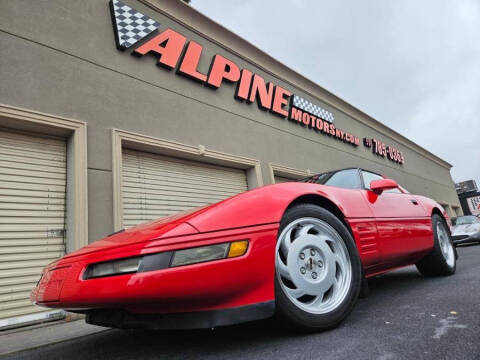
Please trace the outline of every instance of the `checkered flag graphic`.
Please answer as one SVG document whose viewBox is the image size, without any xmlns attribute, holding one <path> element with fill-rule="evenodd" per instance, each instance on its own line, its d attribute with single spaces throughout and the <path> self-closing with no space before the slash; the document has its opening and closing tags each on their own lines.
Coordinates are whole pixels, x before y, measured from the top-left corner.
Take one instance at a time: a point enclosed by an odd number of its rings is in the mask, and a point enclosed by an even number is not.
<svg viewBox="0 0 480 360">
<path fill-rule="evenodd" d="M 160 24 L 149 17 L 126 5 L 118 0 L 111 0 L 110 2 L 111 14 L 112 16 L 117 47 L 122 50 L 127 49 L 157 29 Z"/>
<path fill-rule="evenodd" d="M 293 106 L 294 106 L 307 112 L 331 123 L 333 123 L 334 119 L 334 115 L 330 112 L 317 105 L 316 105 L 301 97 L 294 94 L 293 99 Z"/>
</svg>

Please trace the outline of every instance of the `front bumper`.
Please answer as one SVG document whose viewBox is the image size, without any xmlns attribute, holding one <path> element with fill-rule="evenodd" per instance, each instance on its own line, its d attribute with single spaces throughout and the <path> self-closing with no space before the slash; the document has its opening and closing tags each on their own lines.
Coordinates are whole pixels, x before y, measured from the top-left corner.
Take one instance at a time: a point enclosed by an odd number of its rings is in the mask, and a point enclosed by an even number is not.
<svg viewBox="0 0 480 360">
<path fill-rule="evenodd" d="M 184 313 L 158 314 L 133 314 L 120 309 L 106 309 L 89 311 L 86 316 L 86 322 L 90 324 L 95 325 L 125 329 L 147 329 L 151 330 L 172 329 L 179 329 L 212 328 L 267 318 L 273 316 L 275 309 L 275 301 L 268 301 L 260 303 L 226 309 Z"/>
<path fill-rule="evenodd" d="M 276 238 L 279 224 L 275 223 L 239 229 L 221 231 L 205 234 L 195 234 L 167 239 L 153 240 L 146 243 L 123 246 L 79 256 L 62 259 L 45 269 L 41 279 L 31 295 L 32 301 L 41 306 L 91 314 L 90 319 L 99 318 L 93 310 L 106 309 L 120 309 L 120 313 L 137 314 L 173 314 L 221 310 L 274 301 L 274 258 Z M 146 272 L 111 276 L 85 280 L 83 275 L 89 264 L 122 258 L 159 253 L 186 248 L 240 240 L 248 239 L 249 247 L 246 254 L 239 257 Z M 216 320 L 206 320 L 204 324 L 215 324 Z"/>
<path fill-rule="evenodd" d="M 452 238 L 454 245 L 456 245 L 468 243 L 480 242 L 480 233 L 474 233 L 476 234 L 468 235 L 456 235 L 452 236 Z"/>
</svg>

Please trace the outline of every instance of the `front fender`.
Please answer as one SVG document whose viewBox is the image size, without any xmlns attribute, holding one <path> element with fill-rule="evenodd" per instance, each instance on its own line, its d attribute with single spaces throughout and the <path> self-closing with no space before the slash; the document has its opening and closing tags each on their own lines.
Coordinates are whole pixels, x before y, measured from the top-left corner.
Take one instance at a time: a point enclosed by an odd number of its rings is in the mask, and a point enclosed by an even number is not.
<svg viewBox="0 0 480 360">
<path fill-rule="evenodd" d="M 240 194 L 211 206 L 205 211 L 199 213 L 189 219 L 188 223 L 193 226 L 201 232 L 205 232 L 280 222 L 288 206 L 299 197 L 307 195 L 314 195 L 328 199 L 338 207 L 345 217 L 369 217 L 371 213 L 359 190 L 344 189 L 308 183 L 292 182 L 266 186 Z"/>
</svg>

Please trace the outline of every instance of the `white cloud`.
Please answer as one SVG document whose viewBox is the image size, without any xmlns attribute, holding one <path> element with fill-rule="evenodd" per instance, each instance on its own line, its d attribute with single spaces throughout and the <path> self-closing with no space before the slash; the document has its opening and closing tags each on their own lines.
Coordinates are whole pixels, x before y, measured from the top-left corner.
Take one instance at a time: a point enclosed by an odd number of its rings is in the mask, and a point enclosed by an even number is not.
<svg viewBox="0 0 480 360">
<path fill-rule="evenodd" d="M 452 174 L 455 182 L 475 178 L 480 187 L 480 5 L 477 0 L 431 0 L 427 1 L 405 0 L 380 1 L 368 0 L 302 1 L 298 0 L 278 1 L 259 1 L 248 0 L 238 1 L 192 0 L 192 6 L 273 56 L 382 122 L 453 164 Z"/>
</svg>

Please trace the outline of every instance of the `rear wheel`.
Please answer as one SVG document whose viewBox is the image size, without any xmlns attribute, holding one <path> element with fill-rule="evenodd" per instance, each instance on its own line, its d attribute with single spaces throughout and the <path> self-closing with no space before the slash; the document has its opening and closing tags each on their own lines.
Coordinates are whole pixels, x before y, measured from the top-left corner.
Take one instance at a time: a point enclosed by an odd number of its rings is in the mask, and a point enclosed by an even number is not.
<svg viewBox="0 0 480 360">
<path fill-rule="evenodd" d="M 318 206 L 309 204 L 302 204 L 289 209 L 282 220 L 276 250 L 276 295 L 277 313 L 279 317 L 298 328 L 304 330 L 324 330 L 338 325 L 351 311 L 358 297 L 361 285 L 361 265 L 353 238 L 343 223 L 330 212 Z"/>
<path fill-rule="evenodd" d="M 432 222 L 434 241 L 434 246 L 431 252 L 416 264 L 418 270 L 425 276 L 448 276 L 454 274 L 456 270 L 456 255 L 451 237 L 446 223 L 444 219 L 438 215 L 434 214 L 432 217 Z"/>
</svg>

